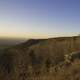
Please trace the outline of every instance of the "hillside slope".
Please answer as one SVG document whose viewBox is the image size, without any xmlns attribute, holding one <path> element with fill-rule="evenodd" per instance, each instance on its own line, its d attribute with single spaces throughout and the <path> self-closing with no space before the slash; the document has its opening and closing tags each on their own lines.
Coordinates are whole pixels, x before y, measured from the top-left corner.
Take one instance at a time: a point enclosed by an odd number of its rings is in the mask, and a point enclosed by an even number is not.
<svg viewBox="0 0 80 80">
<path fill-rule="evenodd" d="M 43 40 L 43 39 L 38 40 L 34 39 L 29 40 L 26 42 L 12 47 L 4 50 L 0 56 L 0 79 L 3 80 L 78 80 L 80 79 L 79 77 L 80 73 L 78 72 L 76 72 L 79 68 L 80 61 L 78 60 L 77 62 L 75 59 L 75 62 L 71 62 L 71 65 L 70 63 L 68 67 L 68 64 L 66 65 L 64 57 L 65 54 L 69 54 L 73 52 L 80 51 L 80 37 L 78 36 L 75 37 L 64 37 L 60 38 L 46 39 Z M 67 78 L 69 74 L 69 79 L 66 78 L 66 76 Z M 76 79 L 76 75 L 76 74 L 78 75 Z M 71 73 L 68 72 L 71 70 Z M 65 73 L 66 74 L 61 74 L 61 73 Z M 75 73 L 74 71 L 75 69 Z M 74 76 L 75 78 L 73 78 Z"/>
</svg>

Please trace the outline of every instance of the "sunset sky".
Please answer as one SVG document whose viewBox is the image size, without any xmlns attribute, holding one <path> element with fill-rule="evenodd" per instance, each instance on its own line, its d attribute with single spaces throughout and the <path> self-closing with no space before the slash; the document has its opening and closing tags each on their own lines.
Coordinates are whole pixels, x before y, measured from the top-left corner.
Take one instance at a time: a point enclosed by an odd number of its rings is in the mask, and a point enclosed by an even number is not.
<svg viewBox="0 0 80 80">
<path fill-rule="evenodd" d="M 80 33 L 80 0 L 0 0 L 0 37 L 12 37 L 21 38 L 19 37 L 24 38 L 43 38 L 59 36 L 69 36 L 76 35 Z"/>
</svg>

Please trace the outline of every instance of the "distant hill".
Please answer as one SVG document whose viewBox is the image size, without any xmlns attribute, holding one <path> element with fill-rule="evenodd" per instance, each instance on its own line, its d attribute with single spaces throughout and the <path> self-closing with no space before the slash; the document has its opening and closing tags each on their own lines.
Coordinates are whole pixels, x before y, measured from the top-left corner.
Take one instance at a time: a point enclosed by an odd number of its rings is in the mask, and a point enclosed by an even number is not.
<svg viewBox="0 0 80 80">
<path fill-rule="evenodd" d="M 20 44 L 18 44 L 1 52 L 0 59 L 0 79 L 3 80 L 78 80 L 80 79 L 79 74 L 80 76 L 80 67 L 79 63 L 80 65 L 80 60 L 75 59 L 74 61 L 70 63 L 66 63 L 65 60 L 64 56 L 67 55 L 68 55 L 73 52 L 79 52 L 80 50 L 80 36 L 76 36 L 72 37 L 62 37 L 58 38 L 44 39 L 31 39 L 27 41 Z"/>
<path fill-rule="evenodd" d="M 1 38 L 0 41 L 0 45 L 13 45 L 18 44 L 25 41 L 27 39 L 17 39 L 13 38 L 13 39 L 8 38 L 10 39 L 5 38 Z"/>
<path fill-rule="evenodd" d="M 26 41 L 25 39 L 13 39 L 15 38 L 11 39 L 7 38 L 9 39 L 6 38 L 0 38 L 0 49 L 2 49 L 15 45 L 22 43 Z"/>
</svg>

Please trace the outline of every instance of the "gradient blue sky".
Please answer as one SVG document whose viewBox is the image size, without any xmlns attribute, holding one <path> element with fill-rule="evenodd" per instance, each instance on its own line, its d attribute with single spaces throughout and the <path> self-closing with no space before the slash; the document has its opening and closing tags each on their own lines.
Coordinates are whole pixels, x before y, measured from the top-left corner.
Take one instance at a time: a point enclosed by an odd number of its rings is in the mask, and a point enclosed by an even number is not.
<svg viewBox="0 0 80 80">
<path fill-rule="evenodd" d="M 0 0 L 0 37 L 17 37 L 34 38 L 42 38 L 49 37 L 62 36 L 66 36 L 77 35 L 80 31 L 80 0 Z"/>
</svg>

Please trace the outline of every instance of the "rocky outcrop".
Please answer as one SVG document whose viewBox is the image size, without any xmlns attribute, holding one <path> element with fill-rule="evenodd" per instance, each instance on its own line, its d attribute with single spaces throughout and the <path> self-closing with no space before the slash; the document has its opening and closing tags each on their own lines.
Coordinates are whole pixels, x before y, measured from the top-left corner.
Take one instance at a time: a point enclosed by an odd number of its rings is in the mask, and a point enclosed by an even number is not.
<svg viewBox="0 0 80 80">
<path fill-rule="evenodd" d="M 64 55 L 65 62 L 70 63 L 77 59 L 80 59 L 80 51 L 75 51 L 77 52 L 73 52 L 69 54 Z"/>
</svg>

